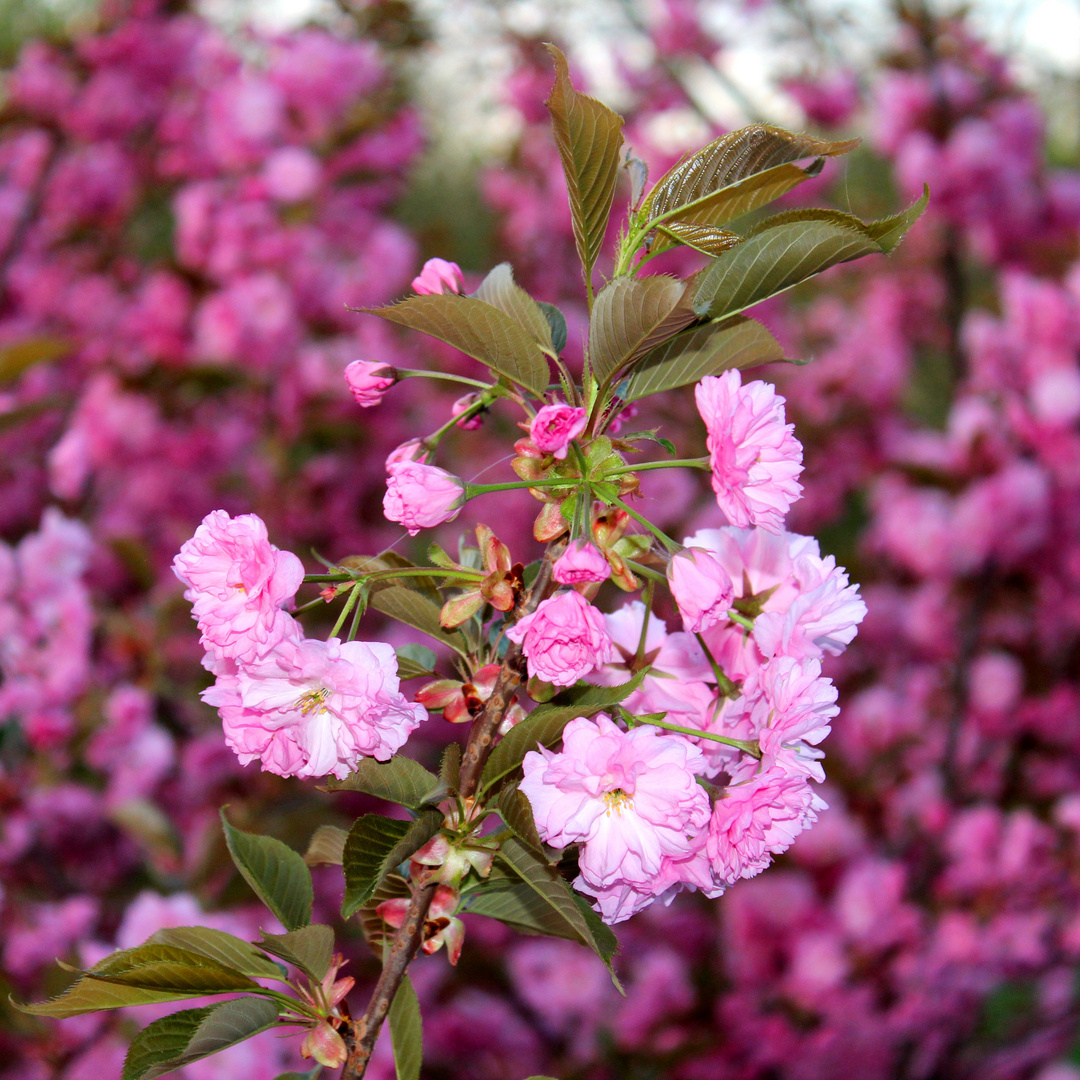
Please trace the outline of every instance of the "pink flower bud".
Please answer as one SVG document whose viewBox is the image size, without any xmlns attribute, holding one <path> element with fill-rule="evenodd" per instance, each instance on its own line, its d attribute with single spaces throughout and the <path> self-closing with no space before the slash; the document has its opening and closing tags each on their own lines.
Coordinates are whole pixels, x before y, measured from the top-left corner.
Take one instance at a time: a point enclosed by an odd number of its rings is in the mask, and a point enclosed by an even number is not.
<svg viewBox="0 0 1080 1080">
<path fill-rule="evenodd" d="M 397 373 L 393 367 L 380 363 L 361 360 L 357 360 L 350 363 L 344 370 L 345 379 L 357 402 L 363 407 L 371 407 L 379 404 L 384 394 L 398 379 Z"/>
<path fill-rule="evenodd" d="M 542 407 L 533 419 L 530 432 L 533 442 L 540 451 L 553 454 L 555 458 L 561 460 L 566 458 L 570 441 L 576 438 L 583 432 L 588 421 L 588 414 L 585 409 L 571 406 L 562 402 Z"/>
<path fill-rule="evenodd" d="M 422 439 L 415 438 L 407 441 L 391 451 L 386 460 L 386 467 L 389 471 L 390 466 L 402 462 L 419 462 L 424 463 L 431 452 Z"/>
<path fill-rule="evenodd" d="M 475 405 L 479 399 L 479 394 L 471 393 L 463 396 L 455 401 L 450 409 L 453 416 L 460 416 Z M 464 430 L 475 430 L 482 426 L 482 411 L 466 419 L 459 420 L 456 426 Z"/>
<path fill-rule="evenodd" d="M 305 1058 L 313 1058 L 322 1066 L 333 1069 L 343 1066 L 348 1056 L 347 1048 L 341 1035 L 325 1020 L 318 1023 L 308 1031 L 301 1046 L 301 1056 Z"/>
<path fill-rule="evenodd" d="M 602 582 L 610 576 L 610 567 L 605 557 L 595 545 L 584 539 L 579 539 L 570 542 L 565 552 L 553 565 L 553 578 L 560 584 L 573 585 L 591 582 Z"/>
<path fill-rule="evenodd" d="M 411 283 L 415 293 L 422 295 L 434 295 L 446 293 L 464 293 L 464 279 L 461 269 L 456 263 L 437 258 L 426 260 L 421 272 Z"/>
<path fill-rule="evenodd" d="M 405 461 L 388 465 L 387 491 L 383 501 L 384 514 L 388 520 L 402 524 L 414 536 L 423 528 L 430 528 L 454 519 L 464 504 L 465 485 L 461 479 L 437 467 L 416 462 Z"/>
<path fill-rule="evenodd" d="M 734 596 L 733 584 L 727 571 L 713 555 L 701 548 L 684 548 L 671 559 L 667 572 L 669 587 L 682 617 L 684 629 L 689 632 L 702 632 L 725 619 L 731 607 Z"/>
</svg>

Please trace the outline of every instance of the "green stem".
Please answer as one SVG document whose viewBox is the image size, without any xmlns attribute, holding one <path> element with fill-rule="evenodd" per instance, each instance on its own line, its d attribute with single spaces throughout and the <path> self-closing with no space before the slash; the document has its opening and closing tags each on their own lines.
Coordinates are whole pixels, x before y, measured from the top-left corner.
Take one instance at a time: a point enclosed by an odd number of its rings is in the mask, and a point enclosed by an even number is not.
<svg viewBox="0 0 1080 1080">
<path fill-rule="evenodd" d="M 490 389 L 492 384 L 471 378 L 448 373 L 417 369 L 407 369 L 395 368 L 399 379 L 412 378 L 427 378 L 453 382 L 471 386 L 481 389 Z"/>
<path fill-rule="evenodd" d="M 725 697 L 734 698 L 739 696 L 739 688 L 731 679 L 726 676 L 712 654 L 701 633 L 695 633 L 696 638 L 707 658 L 712 669 L 719 688 Z"/>
<path fill-rule="evenodd" d="M 695 738 L 701 738 L 731 746 L 741 750 L 760 760 L 763 755 L 757 742 L 740 740 L 700 730 L 683 727 L 652 718 L 637 715 L 634 720 L 638 723 L 647 724 Z"/>
<path fill-rule="evenodd" d="M 648 629 L 650 620 L 655 587 L 654 581 L 650 579 L 643 592 L 644 611 L 641 631 L 635 655 L 634 665 L 635 669 L 642 664 L 644 656 Z"/>
<path fill-rule="evenodd" d="M 551 487 L 576 487 L 579 483 L 578 478 L 570 478 L 566 479 L 544 479 L 528 481 L 507 482 L 483 485 L 465 484 L 465 496 L 466 500 L 488 493 L 506 490 Z"/>
<path fill-rule="evenodd" d="M 625 561 L 628 567 L 636 573 L 644 577 L 653 582 L 666 583 L 666 577 L 661 573 L 636 561 L 626 559 Z"/>
<path fill-rule="evenodd" d="M 613 497 L 611 501 L 649 531 L 664 545 L 667 550 L 673 553 L 681 550 L 682 546 L 664 533 L 656 526 L 634 510 L 618 497 Z"/>
<path fill-rule="evenodd" d="M 353 581 L 374 581 L 399 577 L 436 577 L 451 578 L 456 577 L 466 580 L 482 580 L 485 576 L 483 572 L 464 569 L 429 567 L 403 567 L 368 571 L 358 570 L 352 572 L 344 571 L 339 574 L 305 575 L 303 583 L 319 583 L 324 582 L 337 583 Z"/>
<path fill-rule="evenodd" d="M 733 609 L 728 612 L 728 617 L 730 621 L 739 625 L 751 632 L 754 627 L 754 620 L 747 617 Z"/>
<path fill-rule="evenodd" d="M 361 589 L 355 586 L 350 592 L 348 597 L 331 632 L 327 637 L 332 638 L 337 637 L 340 630 L 349 614 L 350 614 L 357 603 Z"/>
<path fill-rule="evenodd" d="M 626 473 L 680 467 L 707 469 L 711 467 L 709 457 L 702 457 L 689 459 L 676 459 L 669 461 L 655 461 L 629 465 L 609 471 L 606 475 L 611 476 L 622 475 Z"/>
</svg>

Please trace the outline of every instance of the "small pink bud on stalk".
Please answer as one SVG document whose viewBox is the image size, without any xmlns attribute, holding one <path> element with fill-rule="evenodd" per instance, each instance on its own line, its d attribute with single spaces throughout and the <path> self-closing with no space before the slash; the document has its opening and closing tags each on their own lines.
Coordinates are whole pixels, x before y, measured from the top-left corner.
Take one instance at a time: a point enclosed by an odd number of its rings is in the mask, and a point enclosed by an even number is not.
<svg viewBox="0 0 1080 1080">
<path fill-rule="evenodd" d="M 391 465 L 403 462 L 414 462 L 425 463 L 431 452 L 423 439 L 415 438 L 407 441 L 391 451 L 386 460 L 386 466 L 388 470 Z"/>
<path fill-rule="evenodd" d="M 560 584 L 573 585 L 602 582 L 610 576 L 610 567 L 604 555 L 595 545 L 584 539 L 578 539 L 570 542 L 562 556 L 553 564 L 553 578 Z"/>
<path fill-rule="evenodd" d="M 461 479 L 437 467 L 416 462 L 404 461 L 388 466 L 387 491 L 383 501 L 384 514 L 388 520 L 403 524 L 413 537 L 423 528 L 430 528 L 454 519 L 464 504 L 465 486 Z"/>
<path fill-rule="evenodd" d="M 451 407 L 452 416 L 459 417 L 470 409 L 477 405 L 481 396 L 477 393 L 471 393 L 463 396 L 455 401 Z M 463 430 L 475 430 L 481 427 L 483 410 L 469 417 L 457 421 L 456 426 Z"/>
<path fill-rule="evenodd" d="M 399 379 L 397 371 L 392 367 L 382 363 L 359 360 L 355 360 L 345 368 L 344 377 L 357 403 L 364 407 L 371 407 L 379 404 L 385 394 Z"/>
<path fill-rule="evenodd" d="M 464 279 L 462 271 L 456 263 L 437 258 L 426 260 L 421 272 L 411 283 L 413 290 L 420 295 L 437 295 L 446 293 L 459 294 L 464 293 Z"/>
<path fill-rule="evenodd" d="M 313 1058 L 325 1068 L 337 1069 L 344 1065 L 349 1055 L 344 1041 L 341 1036 L 326 1020 L 322 1020 L 309 1030 L 301 1046 L 301 1056 L 307 1059 Z"/>
</svg>

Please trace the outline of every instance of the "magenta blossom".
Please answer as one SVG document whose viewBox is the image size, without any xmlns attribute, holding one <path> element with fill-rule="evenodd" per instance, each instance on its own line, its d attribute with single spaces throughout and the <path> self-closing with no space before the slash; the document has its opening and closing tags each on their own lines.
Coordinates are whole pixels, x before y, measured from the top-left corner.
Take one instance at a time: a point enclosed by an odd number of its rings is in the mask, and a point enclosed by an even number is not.
<svg viewBox="0 0 1080 1080">
<path fill-rule="evenodd" d="M 426 716 L 426 709 L 400 695 L 395 652 L 388 643 L 290 638 L 279 643 L 264 659 L 242 667 L 218 665 L 215 685 L 203 692 L 203 700 L 220 709 L 227 741 L 244 764 L 260 759 L 264 770 L 285 776 L 314 777 L 333 775 L 343 780 L 364 755 L 386 762 Z"/>
<path fill-rule="evenodd" d="M 742 387 L 740 371 L 731 370 L 718 377 L 707 376 L 696 386 L 695 395 L 698 409 L 707 427 L 712 470 L 712 484 L 718 504 L 733 525 L 741 527 L 756 525 L 775 533 L 780 533 L 787 510 L 800 497 L 802 489 L 797 480 L 802 471 L 802 447 L 792 434 L 793 426 L 785 423 L 784 398 L 776 394 L 772 385 L 757 380 Z"/>
<path fill-rule="evenodd" d="M 522 618 L 505 633 L 509 639 L 522 645 L 530 675 L 559 686 L 569 686 L 598 666 L 613 659 L 612 641 L 606 632 L 603 615 L 577 592 L 563 591 L 542 602 L 533 613 Z"/>
<path fill-rule="evenodd" d="M 344 377 L 357 403 L 364 407 L 371 407 L 379 404 L 387 390 L 394 385 L 398 378 L 397 372 L 390 366 L 376 362 L 356 360 L 345 367 Z"/>
<path fill-rule="evenodd" d="M 682 857 L 691 853 L 692 841 L 708 822 L 708 797 L 694 777 L 703 764 L 700 753 L 688 740 L 643 726 L 625 733 L 604 714 L 592 720 L 577 717 L 563 730 L 563 751 L 556 753 L 542 748 L 525 756 L 521 789 L 530 801 L 542 839 L 558 849 L 572 843 L 582 844 L 578 865 L 585 883 L 594 890 L 623 885 L 646 891 L 660 870 L 664 856 Z"/>
<path fill-rule="evenodd" d="M 588 412 L 583 408 L 574 407 L 561 402 L 541 407 L 532 421 L 530 433 L 533 442 L 541 452 L 553 454 L 556 459 L 562 460 L 566 458 L 570 442 L 583 432 L 588 421 Z"/>
<path fill-rule="evenodd" d="M 402 524 L 414 536 L 423 528 L 429 528 L 454 520 L 464 503 L 465 486 L 461 479 L 435 466 L 407 460 L 388 464 L 387 490 L 383 502 L 384 514 L 388 520 Z"/>
<path fill-rule="evenodd" d="M 700 548 L 688 547 L 678 552 L 669 563 L 667 574 L 669 586 L 682 618 L 684 630 L 697 634 L 726 619 L 734 596 L 733 584 L 730 576 L 714 555 Z"/>
<path fill-rule="evenodd" d="M 456 400 L 451 407 L 451 414 L 455 417 L 462 417 L 464 413 L 476 406 L 480 399 L 480 395 L 474 392 L 464 395 Z M 482 425 L 483 421 L 482 417 L 483 409 L 457 421 L 456 426 L 463 430 L 478 430 Z"/>
<path fill-rule="evenodd" d="M 222 509 L 207 514 L 191 539 L 183 545 L 172 566 L 173 572 L 187 587 L 184 596 L 192 605 L 205 648 L 221 656 L 247 663 L 264 655 L 282 639 L 294 633 L 294 622 L 280 607 L 292 599 L 303 580 L 304 568 L 296 555 L 270 544 L 265 523 L 254 513 L 232 518 Z"/>
<path fill-rule="evenodd" d="M 572 585 L 593 582 L 602 582 L 610 576 L 610 567 L 605 557 L 595 545 L 584 539 L 570 541 L 564 552 L 553 566 L 553 577 L 559 584 Z"/>
<path fill-rule="evenodd" d="M 413 290 L 419 295 L 436 295 L 446 293 L 460 294 L 464 292 L 464 279 L 461 269 L 456 263 L 437 258 L 426 260 L 421 272 L 411 283 Z"/>
</svg>

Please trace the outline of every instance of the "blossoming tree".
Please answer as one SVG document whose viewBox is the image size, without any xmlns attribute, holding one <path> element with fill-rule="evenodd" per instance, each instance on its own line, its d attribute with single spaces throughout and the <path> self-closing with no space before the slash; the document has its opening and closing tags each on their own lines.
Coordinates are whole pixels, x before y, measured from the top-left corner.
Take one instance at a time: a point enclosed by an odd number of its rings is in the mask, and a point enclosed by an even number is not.
<svg viewBox="0 0 1080 1080">
<path fill-rule="evenodd" d="M 926 203 L 871 223 L 828 209 L 754 213 L 854 147 L 757 125 L 723 136 L 669 170 L 648 192 L 644 166 L 622 150 L 621 117 L 572 87 L 564 58 L 553 48 L 557 72 L 549 107 L 565 176 L 590 317 L 584 371 L 576 379 L 562 359 L 568 328 L 559 310 L 526 294 L 503 263 L 469 295 L 456 265 L 432 259 L 413 283 L 415 295 L 368 313 L 435 337 L 481 362 L 487 379 L 354 361 L 344 374 L 360 406 L 375 407 L 402 377 L 449 379 L 469 388 L 445 426 L 400 446 L 388 459 L 384 514 L 413 535 L 451 521 L 470 500 L 526 488 L 541 505 L 533 527 L 539 558 L 511 551 L 486 524 L 453 555 L 434 542 L 422 566 L 393 551 L 344 556 L 309 575 L 295 554 L 275 548 L 258 516 L 211 512 L 175 559 L 215 681 L 203 697 L 220 711 L 226 740 L 241 759 L 283 776 L 324 779 L 330 791 L 362 791 L 400 805 L 407 817 L 363 814 L 348 831 L 322 825 L 303 857 L 279 841 L 223 823 L 228 849 L 240 873 L 285 929 L 252 943 L 207 926 L 167 929 L 84 970 L 68 992 L 26 1011 L 53 1017 L 219 995 L 225 1000 L 166 1015 L 135 1036 L 123 1080 L 157 1077 L 275 1026 L 303 1029 L 303 1054 L 353 1080 L 363 1075 L 383 1023 L 388 1017 L 399 1078 L 419 1076 L 421 1021 L 407 969 L 417 953 L 445 949 L 453 965 L 464 947 L 463 912 L 485 915 L 527 933 L 570 939 L 611 963 L 618 942 L 610 927 L 687 888 L 713 897 L 761 871 L 817 818 L 823 739 L 839 709 L 821 658 L 844 651 L 866 611 L 856 587 L 813 538 L 786 531 L 785 515 L 801 494 L 802 450 L 772 385 L 742 379 L 744 369 L 785 359 L 777 340 L 743 311 L 836 264 L 894 248 Z M 345 873 L 343 917 L 357 916 L 383 967 L 369 1003 L 354 1017 L 331 927 L 312 922 L 312 863 L 341 864 Z M 634 506 L 642 471 L 706 469 L 727 524 L 677 542 Z M 515 443 L 514 479 L 471 483 L 435 465 L 441 440 L 495 408 L 514 410 L 525 436 Z M 684 459 L 658 430 L 626 430 L 638 400 L 694 384 L 708 454 Z M 430 710 L 470 726 L 464 750 L 451 743 L 437 776 L 399 751 Z M 622 166 L 631 179 L 630 207 L 610 277 L 597 286 L 595 270 Z M 429 636 L 433 648 L 358 640 L 369 607 Z M 705 269 L 684 278 L 640 272 L 654 257 L 681 244 L 708 257 Z M 302 613 L 324 603 L 341 603 L 328 641 L 305 636 Z M 683 624 L 672 633 L 653 609 L 667 589 Z M 632 598 L 606 613 L 594 604 L 605 582 Z M 411 700 L 399 686 L 412 678 L 425 680 Z M 304 585 L 322 591 L 295 603 Z"/>
</svg>

